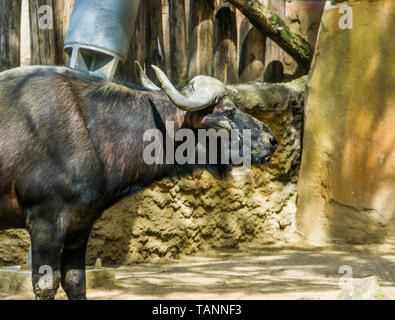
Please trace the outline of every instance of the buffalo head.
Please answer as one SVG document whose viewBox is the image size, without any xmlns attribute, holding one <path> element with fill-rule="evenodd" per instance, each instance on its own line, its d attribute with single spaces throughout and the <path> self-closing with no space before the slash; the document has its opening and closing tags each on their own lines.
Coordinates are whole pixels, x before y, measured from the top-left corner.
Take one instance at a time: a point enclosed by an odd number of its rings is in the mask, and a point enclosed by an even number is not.
<svg viewBox="0 0 395 320">
<path fill-rule="evenodd" d="M 212 129 L 219 130 L 224 129 L 230 131 L 242 133 L 245 130 L 249 130 L 250 134 L 248 141 L 244 139 L 244 135 L 239 134 L 238 139 L 242 151 L 244 144 L 249 144 L 249 149 L 251 153 L 251 164 L 267 163 L 277 147 L 277 141 L 274 135 L 268 127 L 262 122 L 243 112 L 236 107 L 229 95 L 230 91 L 235 89 L 229 88 L 216 78 L 200 75 L 195 77 L 185 86 L 178 90 L 170 81 L 161 69 L 155 66 L 152 66 L 164 91 L 176 107 L 186 112 L 185 118 L 187 119 L 190 126 L 197 129 Z M 140 73 L 140 79 L 143 85 L 147 88 L 156 91 L 160 90 L 146 75 L 139 64 L 136 63 Z"/>
</svg>

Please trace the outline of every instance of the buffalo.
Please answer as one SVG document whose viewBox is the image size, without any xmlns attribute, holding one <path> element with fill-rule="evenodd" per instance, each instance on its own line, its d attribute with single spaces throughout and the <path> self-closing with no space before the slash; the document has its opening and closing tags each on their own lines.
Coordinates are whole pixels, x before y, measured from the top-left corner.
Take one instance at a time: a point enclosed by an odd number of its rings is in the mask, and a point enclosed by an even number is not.
<svg viewBox="0 0 395 320">
<path fill-rule="evenodd" d="M 181 90 L 175 88 L 160 69 L 154 67 L 162 88 L 155 87 L 152 83 L 147 83 L 146 87 L 139 87 L 132 84 L 111 81 L 65 67 L 51 66 L 32 66 L 13 69 L 0 73 L 0 230 L 12 228 L 26 228 L 30 234 L 32 247 L 32 282 L 36 299 L 54 299 L 57 290 L 61 284 L 69 299 L 86 299 L 85 254 L 89 235 L 94 223 L 105 210 L 124 197 L 143 189 L 155 181 L 167 177 L 179 177 L 189 174 L 197 169 L 205 169 L 219 177 L 226 176 L 233 164 L 210 164 L 146 163 L 143 158 L 144 149 L 149 142 L 144 140 L 144 131 L 155 128 L 166 134 L 166 121 L 173 121 L 176 129 L 187 128 L 195 132 L 200 129 L 251 130 L 251 164 L 265 163 L 275 151 L 277 142 L 273 134 L 266 125 L 236 108 L 229 96 L 229 89 L 219 80 L 206 76 L 197 76 Z M 52 271 L 50 285 L 41 285 L 42 266 L 49 266 Z M 165 154 L 174 151 L 164 149 Z"/>
</svg>

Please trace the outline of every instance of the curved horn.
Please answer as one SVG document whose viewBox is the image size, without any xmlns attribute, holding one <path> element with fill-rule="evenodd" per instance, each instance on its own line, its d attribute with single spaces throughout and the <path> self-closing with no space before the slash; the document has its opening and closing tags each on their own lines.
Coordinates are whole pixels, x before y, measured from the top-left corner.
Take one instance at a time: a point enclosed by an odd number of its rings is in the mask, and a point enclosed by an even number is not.
<svg viewBox="0 0 395 320">
<path fill-rule="evenodd" d="M 198 76 L 191 80 L 190 84 L 194 87 L 194 92 L 191 96 L 187 98 L 177 91 L 170 81 L 161 69 L 153 65 L 152 66 L 163 89 L 175 105 L 179 108 L 185 111 L 195 111 L 204 109 L 216 103 L 221 96 L 226 92 L 226 87 L 222 82 L 214 78 L 206 76 Z"/>
<path fill-rule="evenodd" d="M 160 91 L 161 89 L 157 86 L 150 80 L 146 74 L 138 61 L 135 61 L 135 64 L 138 70 L 139 76 L 140 81 L 143 86 L 144 87 L 151 90 L 156 91 Z"/>
</svg>

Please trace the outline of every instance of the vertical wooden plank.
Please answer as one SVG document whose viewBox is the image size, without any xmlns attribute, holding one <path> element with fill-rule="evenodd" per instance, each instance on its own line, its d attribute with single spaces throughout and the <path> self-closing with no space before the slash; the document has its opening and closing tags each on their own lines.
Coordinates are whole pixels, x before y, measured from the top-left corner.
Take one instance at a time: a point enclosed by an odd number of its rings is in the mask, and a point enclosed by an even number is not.
<svg viewBox="0 0 395 320">
<path fill-rule="evenodd" d="M 152 79 L 155 83 L 159 84 L 156 78 L 156 76 L 153 70 L 150 66 L 153 64 L 165 71 L 165 55 L 163 43 L 162 7 L 162 0 L 151 0 L 146 3 L 147 24 L 146 35 L 146 56 L 145 58 L 146 72 L 149 78 Z"/>
<path fill-rule="evenodd" d="M 234 8 L 227 7 L 223 7 L 216 13 L 214 24 L 214 60 L 213 75 L 226 84 L 238 82 L 237 57 L 237 30 L 235 10 Z"/>
<path fill-rule="evenodd" d="M 173 84 L 178 85 L 182 85 L 186 83 L 188 79 L 187 66 L 187 48 L 186 42 L 187 40 L 186 36 L 187 31 L 186 20 L 185 0 L 169 0 L 169 24 L 170 56 L 171 79 Z"/>
<path fill-rule="evenodd" d="M 23 66 L 27 66 L 31 64 L 31 56 L 30 33 L 30 29 L 29 6 L 29 0 L 22 0 L 21 3 L 21 27 L 20 50 L 20 65 Z"/>
<path fill-rule="evenodd" d="M 212 76 L 213 72 L 213 29 L 214 7 L 213 1 L 205 0 L 190 0 L 189 33 L 188 67 L 188 79 L 190 79 L 197 75 L 205 75 Z"/>
<path fill-rule="evenodd" d="M 189 29 L 190 23 L 189 19 L 190 17 L 190 0 L 185 0 L 185 4 L 186 20 L 186 35 L 187 49 L 188 51 L 189 37 L 189 33 L 190 33 Z"/>
<path fill-rule="evenodd" d="M 318 33 L 320 24 L 325 4 L 325 0 L 320 0 L 316 1 L 298 1 L 286 2 L 285 7 L 285 21 L 292 32 L 301 35 L 314 49 Z M 285 54 L 284 64 L 285 64 L 286 73 L 293 74 L 298 68 L 297 62 L 287 54 Z"/>
<path fill-rule="evenodd" d="M 65 39 L 67 33 L 70 20 L 74 3 L 74 0 L 66 0 L 58 1 L 54 0 L 54 26 L 56 49 L 56 64 L 61 65 L 66 65 L 68 57 L 63 48 Z"/>
<path fill-rule="evenodd" d="M 169 1 L 167 0 L 162 0 L 162 14 L 163 34 L 163 46 L 165 54 L 166 60 L 165 58 L 166 70 L 166 74 L 170 74 L 171 65 L 170 64 L 170 34 L 169 29 L 170 31 L 169 20 Z"/>
<path fill-rule="evenodd" d="M 146 12 L 147 6 L 147 1 L 141 1 L 135 27 L 135 30 L 132 36 L 129 52 L 127 60 L 124 65 L 121 65 L 119 69 L 119 77 L 124 79 L 135 83 L 141 85 L 136 73 L 134 62 L 137 60 L 141 65 L 145 65 L 146 47 L 146 30 L 147 16 Z"/>
<path fill-rule="evenodd" d="M 163 35 L 162 6 L 162 0 L 152 0 L 148 1 L 141 1 L 139 12 L 137 17 L 134 35 L 132 37 L 127 62 L 119 68 L 119 77 L 140 85 L 140 81 L 137 77 L 134 62 L 136 60 L 144 67 L 149 78 L 154 82 L 159 84 L 151 67 L 152 63 L 157 66 L 166 71 L 164 42 Z"/>
<path fill-rule="evenodd" d="M 20 65 L 20 40 L 21 36 L 20 32 L 21 26 L 21 0 L 0 0 L 0 72 Z"/>
<path fill-rule="evenodd" d="M 264 78 L 266 82 L 277 82 L 281 81 L 283 77 L 284 67 L 285 52 L 273 41 L 267 37 L 266 46 L 265 69 L 265 73 Z M 268 0 L 268 8 L 276 13 L 280 17 L 283 19 L 285 18 L 285 0 Z"/>
<path fill-rule="evenodd" d="M 239 78 L 240 82 L 260 81 L 264 81 L 265 61 L 265 57 L 266 37 L 256 28 L 249 25 L 249 31 L 248 28 L 245 24 L 244 27 L 243 32 L 244 40 L 241 45 L 240 55 L 239 70 Z"/>
<path fill-rule="evenodd" d="M 134 66 L 134 60 L 138 61 L 144 66 L 145 62 L 147 49 L 146 45 L 147 29 L 146 27 L 147 23 L 147 1 L 142 1 L 140 5 L 138 19 L 136 20 L 135 35 L 132 41 L 131 46 L 131 50 L 135 50 L 133 52 L 134 59 L 132 63 Z M 135 71 L 134 73 L 135 77 L 136 75 Z"/>
<path fill-rule="evenodd" d="M 246 38 L 248 33 L 252 26 L 247 18 L 244 17 L 244 14 L 241 19 L 242 19 L 240 23 L 238 31 L 239 33 L 238 37 L 239 41 L 239 51 L 240 51 L 244 41 Z M 238 13 L 240 13 L 239 10 Z"/>
<path fill-rule="evenodd" d="M 52 0 L 30 0 L 30 15 L 31 37 L 31 65 L 50 64 L 56 64 L 56 48 L 54 28 L 50 26 L 50 21 L 45 19 L 44 16 L 48 14 L 48 19 L 53 19 L 53 5 Z M 49 6 L 52 10 L 48 11 L 46 10 L 40 11 L 43 7 L 41 6 Z M 48 23 L 49 28 L 44 28 L 42 27 Z"/>
</svg>

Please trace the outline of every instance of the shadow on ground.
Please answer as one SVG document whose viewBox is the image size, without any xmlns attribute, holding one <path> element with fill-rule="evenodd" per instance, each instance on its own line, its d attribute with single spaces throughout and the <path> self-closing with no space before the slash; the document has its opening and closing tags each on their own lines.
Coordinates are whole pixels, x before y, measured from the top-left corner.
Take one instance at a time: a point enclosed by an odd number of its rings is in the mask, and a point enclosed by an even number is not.
<svg viewBox="0 0 395 320">
<path fill-rule="evenodd" d="M 308 247 L 298 245 L 278 247 L 265 246 L 261 247 L 247 248 L 240 250 L 218 250 L 205 257 L 194 256 L 184 257 L 172 263 L 152 264 L 140 264 L 118 267 L 116 286 L 110 289 L 88 289 L 88 299 L 194 299 L 198 300 L 211 299 L 336 299 L 340 293 L 339 281 L 343 274 L 339 273 L 339 268 L 345 264 L 352 268 L 354 285 L 358 283 L 361 279 L 369 276 L 376 275 L 384 291 L 391 300 L 395 298 L 395 253 L 393 245 L 369 246 L 347 246 L 327 248 Z M 30 299 L 34 296 L 30 292 L 23 295 L 13 296 L 0 295 L 0 299 Z M 65 298 L 64 293 L 59 293 L 58 298 Z"/>
<path fill-rule="evenodd" d="M 390 298 L 395 298 L 395 257 L 392 246 L 382 247 L 372 246 L 368 247 L 349 246 L 341 248 L 320 248 L 302 249 L 298 247 L 251 249 L 245 251 L 227 250 L 220 250 L 210 257 L 187 257 L 170 264 L 146 264 L 117 268 L 117 287 L 107 292 L 100 292 L 94 289 L 89 294 L 91 298 L 120 299 L 336 299 L 340 292 L 339 281 L 343 274 L 339 273 L 339 268 L 344 265 L 351 266 L 355 285 L 361 279 L 373 275 L 377 276 L 383 289 Z"/>
</svg>

